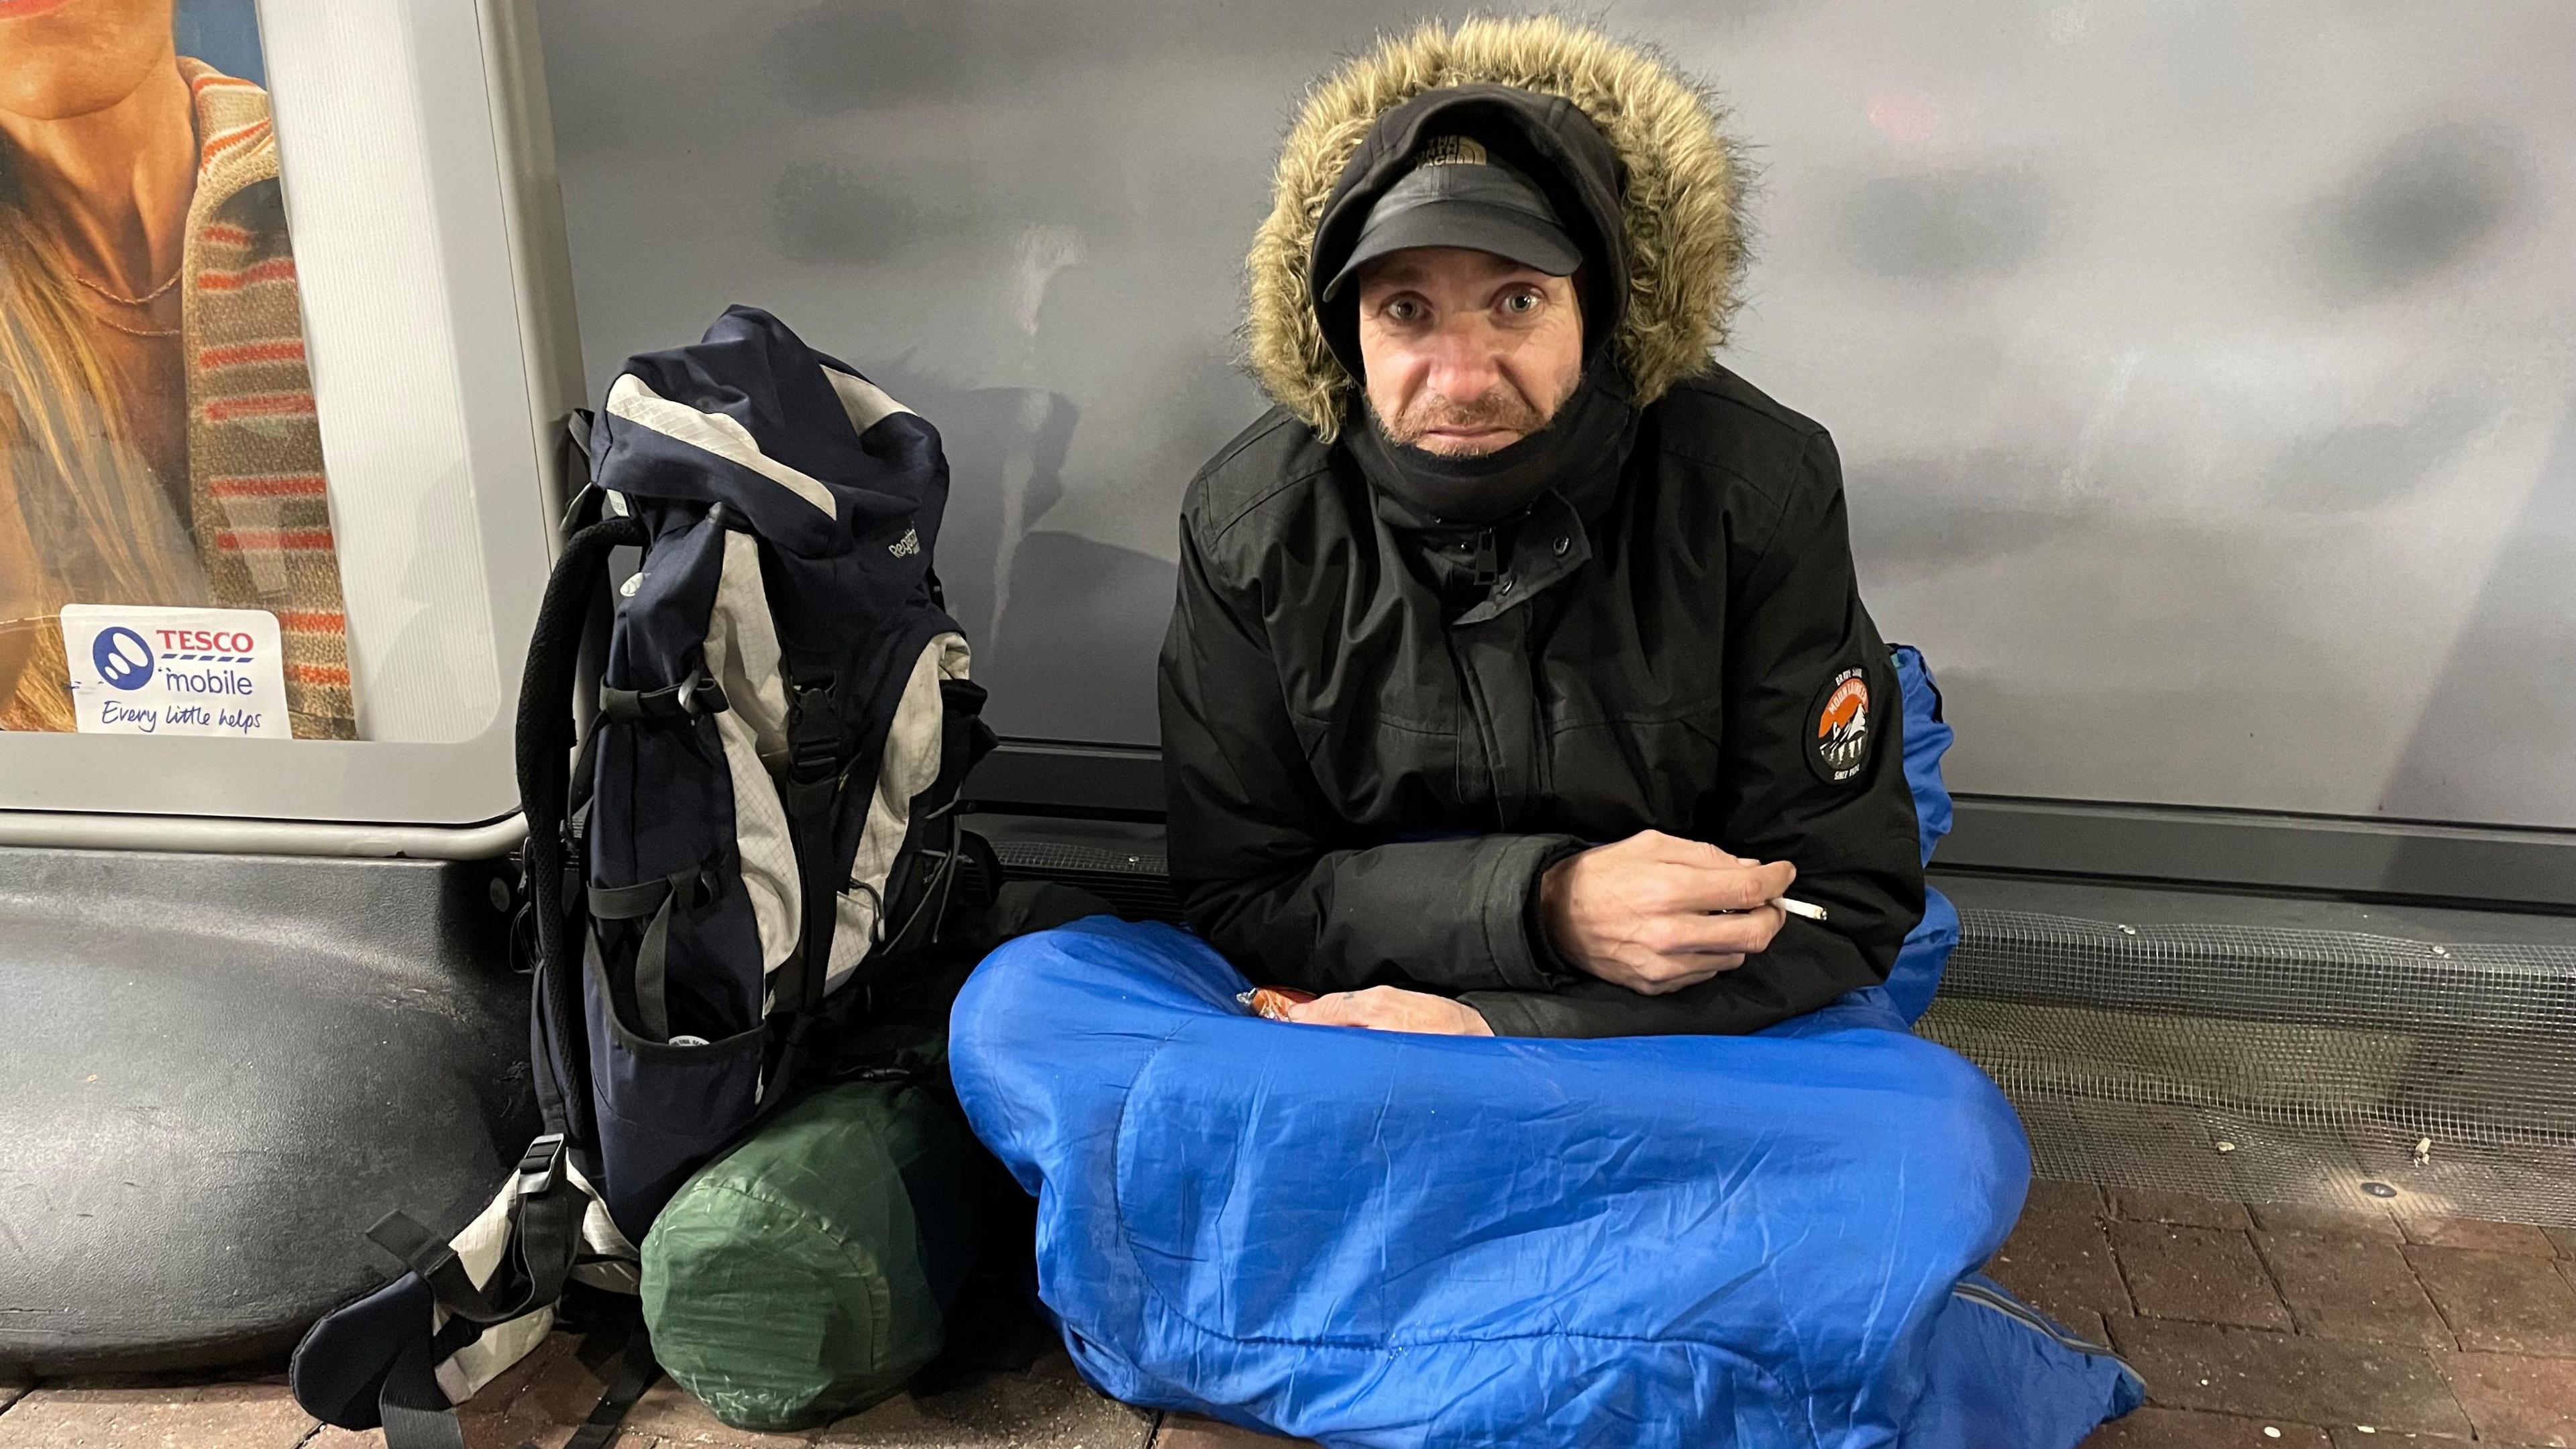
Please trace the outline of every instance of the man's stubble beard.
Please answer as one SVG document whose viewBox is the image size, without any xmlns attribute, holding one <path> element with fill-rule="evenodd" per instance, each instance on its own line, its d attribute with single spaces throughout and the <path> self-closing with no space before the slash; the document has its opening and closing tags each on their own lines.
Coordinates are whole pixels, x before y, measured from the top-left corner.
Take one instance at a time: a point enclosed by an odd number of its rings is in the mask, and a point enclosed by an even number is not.
<svg viewBox="0 0 2576 1449">
<path fill-rule="evenodd" d="M 1481 396 L 1463 404 L 1426 392 L 1392 419 L 1379 410 L 1372 399 L 1369 404 L 1382 432 L 1393 442 L 1446 456 L 1479 456 L 1500 451 L 1544 428 L 1552 414 L 1541 412 L 1508 386 L 1498 383 Z M 1433 428 L 1510 429 L 1515 436 L 1492 446 L 1467 448 L 1423 447 L 1423 439 Z"/>
</svg>

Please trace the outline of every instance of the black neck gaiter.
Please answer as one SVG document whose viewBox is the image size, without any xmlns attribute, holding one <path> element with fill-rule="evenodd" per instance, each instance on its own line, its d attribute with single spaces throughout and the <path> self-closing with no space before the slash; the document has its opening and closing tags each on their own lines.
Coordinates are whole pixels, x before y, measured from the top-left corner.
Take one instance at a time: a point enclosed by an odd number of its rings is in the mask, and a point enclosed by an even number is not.
<svg viewBox="0 0 2576 1449">
<path fill-rule="evenodd" d="M 1520 513 L 1551 487 L 1571 492 L 1587 473 L 1605 469 L 1615 472 L 1624 460 L 1637 412 L 1622 379 L 1608 366 L 1588 368 L 1582 382 L 1544 428 L 1502 449 L 1483 455 L 1455 456 L 1431 452 L 1388 439 L 1374 410 L 1357 401 L 1353 409 L 1366 415 L 1363 425 L 1347 430 L 1350 443 L 1371 483 L 1401 502 L 1424 523 L 1490 523 Z"/>
</svg>

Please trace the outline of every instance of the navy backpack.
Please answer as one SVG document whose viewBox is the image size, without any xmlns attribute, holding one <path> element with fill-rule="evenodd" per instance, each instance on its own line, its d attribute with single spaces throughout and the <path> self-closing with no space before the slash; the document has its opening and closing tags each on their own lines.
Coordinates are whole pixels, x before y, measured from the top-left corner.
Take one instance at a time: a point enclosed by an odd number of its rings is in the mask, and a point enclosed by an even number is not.
<svg viewBox="0 0 2576 1449">
<path fill-rule="evenodd" d="M 368 1233 L 409 1271 L 316 1324 L 295 1354 L 291 1382 L 307 1412 L 350 1430 L 384 1426 L 389 1449 L 463 1445 L 452 1409 L 543 1341 L 569 1288 L 631 1299 L 645 1230 L 683 1181 L 804 1087 L 840 1074 L 904 1070 L 846 1061 L 838 1038 L 864 1021 L 871 995 L 999 872 L 952 812 L 963 776 L 992 745 L 963 633 L 945 610 L 932 562 L 949 479 L 937 431 L 846 365 L 812 350 L 767 312 L 733 307 L 694 346 L 633 357 L 613 383 L 587 441 L 593 480 L 574 503 L 527 657 L 517 734 L 533 969 L 532 1072 L 544 1128 L 482 1214 L 450 1237 L 393 1212 Z M 575 1446 L 602 1445 L 655 1372 L 643 1333 L 633 1331 L 625 1365 Z M 597 679 L 596 710 L 576 729 L 575 684 Z M 641 560 L 612 588 L 613 561 Z"/>
</svg>

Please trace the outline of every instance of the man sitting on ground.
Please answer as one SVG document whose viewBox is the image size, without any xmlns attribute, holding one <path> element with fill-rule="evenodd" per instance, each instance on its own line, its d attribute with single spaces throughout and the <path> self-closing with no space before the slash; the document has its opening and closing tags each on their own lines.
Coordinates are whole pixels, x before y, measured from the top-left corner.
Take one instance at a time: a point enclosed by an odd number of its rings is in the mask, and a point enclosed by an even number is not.
<svg viewBox="0 0 2576 1449">
<path fill-rule="evenodd" d="M 1710 361 L 1738 264 L 1730 158 L 1706 97 L 1651 56 L 1547 17 L 1428 27 L 1355 60 L 1308 97 L 1251 261 L 1253 362 L 1278 407 L 1224 449 L 1189 488 L 1162 684 L 1171 873 L 1200 940 L 1159 925 L 1093 919 L 1007 944 L 979 969 L 952 1014 L 950 1070 L 971 1124 L 1038 1200 L 1038 1285 L 1085 1377 L 1125 1400 L 1348 1445 L 1914 1446 L 1918 1449 L 2063 1449 L 2139 1397 L 2135 1377 L 1972 1274 L 2008 1232 L 2027 1180 L 2027 1145 L 1995 1084 L 1870 996 L 1818 1011 L 1885 978 L 1925 899 L 1894 667 L 1856 592 L 1836 460 L 1826 434 Z M 1324 992 L 1295 1019 L 1360 1033 L 1246 1022 L 1231 1009 L 1245 979 Z M 1659 1037 L 1618 1042 L 1476 1042 L 1502 1037 Z"/>
</svg>

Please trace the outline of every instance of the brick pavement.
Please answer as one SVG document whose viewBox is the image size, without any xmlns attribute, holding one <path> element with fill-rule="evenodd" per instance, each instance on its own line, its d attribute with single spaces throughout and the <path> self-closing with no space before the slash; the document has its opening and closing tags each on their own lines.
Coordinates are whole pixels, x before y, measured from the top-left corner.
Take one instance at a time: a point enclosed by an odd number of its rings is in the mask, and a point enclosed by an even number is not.
<svg viewBox="0 0 2576 1449">
<path fill-rule="evenodd" d="M 2096 1433 L 2085 1449 L 2218 1449 L 2240 1443 L 2372 1446 L 2478 1443 L 2528 1449 L 2576 1447 L 2576 1230 L 2214 1202 L 2179 1195 L 2038 1183 L 2018 1228 L 1990 1269 L 1995 1277 L 2087 1332 L 2097 1323 L 2148 1380 L 2151 1408 Z"/>
<path fill-rule="evenodd" d="M 2151 1406 L 2092 1435 L 2083 1449 L 2423 1449 L 2474 1443 L 2500 1449 L 2576 1449 L 2576 1230 L 2229 1203 L 2174 1194 L 2039 1182 L 2018 1227 L 1989 1270 L 2080 1333 L 2109 1339 L 2149 1380 Z M 1059 1352 L 1030 1368 L 931 1396 L 904 1395 L 817 1432 L 769 1436 L 726 1429 L 666 1380 L 637 1407 L 622 1449 L 762 1449 L 790 1445 L 942 1449 L 1242 1449 L 1288 1442 L 1185 1416 L 1161 1418 L 1112 1403 L 1086 1389 Z M 210 1384 L 131 1380 L 0 1386 L 0 1449 L 381 1449 L 381 1436 L 317 1428 L 270 1378 Z M 559 1447 L 598 1395 L 600 1382 L 560 1337 L 480 1396 L 465 1417 L 469 1449 Z"/>
</svg>

